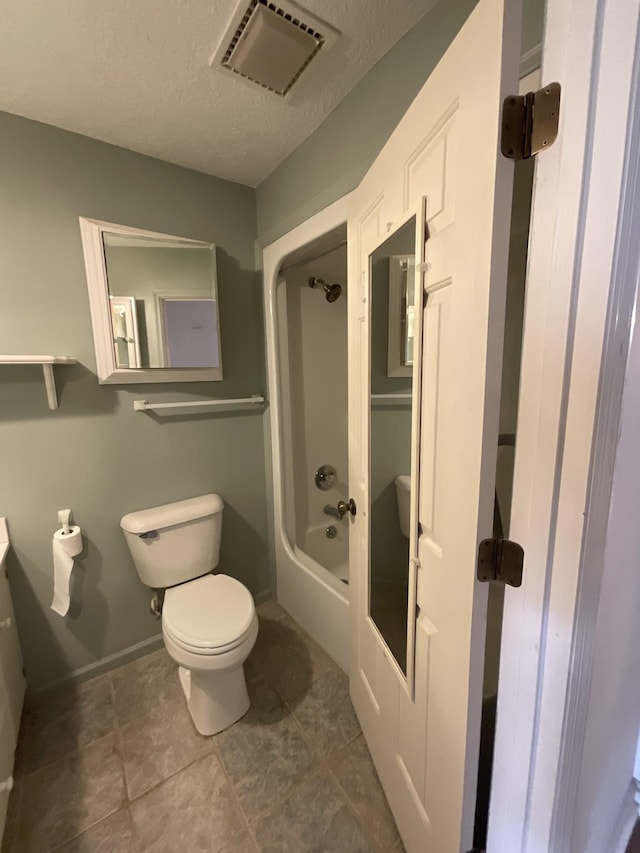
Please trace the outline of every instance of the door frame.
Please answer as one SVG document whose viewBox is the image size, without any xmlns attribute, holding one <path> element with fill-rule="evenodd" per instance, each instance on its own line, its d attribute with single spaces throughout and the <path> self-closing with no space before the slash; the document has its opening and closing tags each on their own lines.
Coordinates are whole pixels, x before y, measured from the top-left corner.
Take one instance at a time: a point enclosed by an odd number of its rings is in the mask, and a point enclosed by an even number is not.
<svg viewBox="0 0 640 853">
<path fill-rule="evenodd" d="M 640 1 L 634 0 L 547 0 L 542 72 L 543 83 L 557 80 L 563 84 L 559 141 L 538 158 L 534 182 L 513 499 L 510 536 L 525 547 L 525 574 L 522 588 L 507 591 L 504 612 L 495 751 L 487 853 L 509 850 L 529 853 L 567 851 L 575 809 L 575 787 L 583 747 L 593 653 L 593 620 L 598 609 L 602 568 L 602 542 L 607 525 L 623 383 L 636 285 L 634 271 L 626 263 L 637 249 L 639 229 L 629 228 L 624 189 L 634 185 L 634 162 L 625 153 L 638 143 L 640 118 L 629 106 L 638 95 L 638 69 L 634 57 Z M 621 822 L 618 847 L 626 843 L 629 827 Z"/>
</svg>

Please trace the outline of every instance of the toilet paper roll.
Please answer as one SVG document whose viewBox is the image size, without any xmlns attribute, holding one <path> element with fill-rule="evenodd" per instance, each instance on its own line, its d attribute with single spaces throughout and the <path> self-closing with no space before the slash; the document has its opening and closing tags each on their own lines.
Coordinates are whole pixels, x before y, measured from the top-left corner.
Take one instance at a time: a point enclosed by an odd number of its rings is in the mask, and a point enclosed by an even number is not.
<svg viewBox="0 0 640 853">
<path fill-rule="evenodd" d="M 72 526 L 69 533 L 65 534 L 62 529 L 57 530 L 53 537 L 54 590 L 54 594 L 51 609 L 63 617 L 67 614 L 70 603 L 70 580 L 75 558 L 82 552 L 82 532 L 80 527 Z"/>
</svg>

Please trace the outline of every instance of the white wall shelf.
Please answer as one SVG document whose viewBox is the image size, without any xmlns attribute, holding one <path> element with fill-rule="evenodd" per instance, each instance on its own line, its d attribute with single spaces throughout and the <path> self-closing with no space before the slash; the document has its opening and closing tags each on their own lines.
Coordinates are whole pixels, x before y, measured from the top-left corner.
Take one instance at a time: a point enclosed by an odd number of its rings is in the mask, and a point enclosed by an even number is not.
<svg viewBox="0 0 640 853">
<path fill-rule="evenodd" d="M 58 408 L 58 402 L 53 369 L 53 365 L 69 365 L 77 363 L 75 358 L 68 356 L 38 355 L 0 355 L 0 365 L 25 365 L 34 364 L 42 366 L 45 385 L 49 409 L 54 410 Z"/>
<path fill-rule="evenodd" d="M 133 405 L 134 411 L 139 411 L 143 412 L 148 411 L 172 413 L 172 410 L 193 409 L 205 410 L 228 407 L 251 405 L 262 405 L 264 402 L 264 397 L 260 395 L 252 395 L 254 396 L 243 398 L 215 399 L 192 401 L 165 402 L 151 403 L 145 400 L 134 400 Z"/>
</svg>

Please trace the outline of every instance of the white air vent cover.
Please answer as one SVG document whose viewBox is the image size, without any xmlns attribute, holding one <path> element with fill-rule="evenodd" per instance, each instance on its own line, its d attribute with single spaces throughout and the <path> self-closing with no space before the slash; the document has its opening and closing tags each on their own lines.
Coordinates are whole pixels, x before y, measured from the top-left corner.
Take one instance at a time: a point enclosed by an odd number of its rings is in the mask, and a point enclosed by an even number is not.
<svg viewBox="0 0 640 853">
<path fill-rule="evenodd" d="M 291 3 L 283 2 L 276 4 L 263 0 L 242 0 L 211 62 L 213 67 L 221 67 L 244 79 L 280 96 L 287 95 L 304 70 L 321 49 L 326 48 L 336 40 L 338 33 L 322 21 Z"/>
</svg>

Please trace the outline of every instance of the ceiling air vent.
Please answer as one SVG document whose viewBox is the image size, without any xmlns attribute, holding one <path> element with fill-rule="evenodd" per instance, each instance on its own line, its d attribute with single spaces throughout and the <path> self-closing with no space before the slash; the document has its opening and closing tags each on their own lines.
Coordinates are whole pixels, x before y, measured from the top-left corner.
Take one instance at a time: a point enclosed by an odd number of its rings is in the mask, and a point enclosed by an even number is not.
<svg viewBox="0 0 640 853">
<path fill-rule="evenodd" d="M 211 65 L 220 67 L 279 96 L 285 96 L 320 50 L 327 47 L 335 41 L 338 35 L 329 25 L 290 2 L 273 3 L 263 0 L 243 0 L 211 61 Z"/>
</svg>

